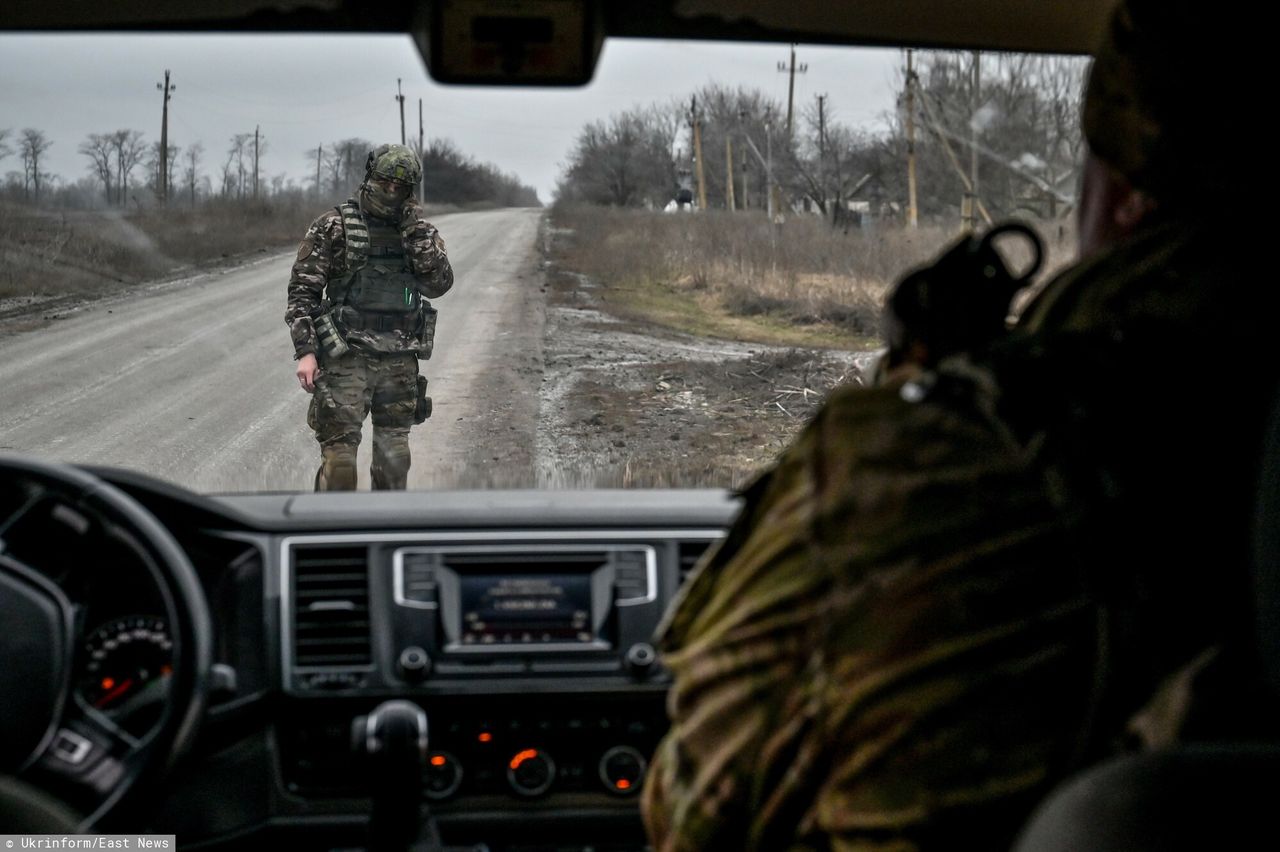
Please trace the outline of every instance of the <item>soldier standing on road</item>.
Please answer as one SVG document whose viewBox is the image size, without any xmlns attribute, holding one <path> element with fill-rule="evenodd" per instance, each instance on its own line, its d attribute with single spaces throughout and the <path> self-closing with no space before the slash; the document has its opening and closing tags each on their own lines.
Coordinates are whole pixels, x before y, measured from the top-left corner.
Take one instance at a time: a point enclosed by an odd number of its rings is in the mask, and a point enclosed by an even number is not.
<svg viewBox="0 0 1280 852">
<path fill-rule="evenodd" d="M 409 429 L 430 416 L 430 398 L 425 395 L 427 380 L 419 374 L 418 359 L 430 358 L 437 312 L 425 301 L 444 295 L 454 284 L 443 241 L 411 193 L 421 178 L 421 165 L 412 151 L 403 145 L 382 145 L 369 154 L 359 195 L 315 219 L 302 239 L 290 279 L 285 319 L 293 338 L 299 385 L 312 396 L 307 420 L 321 446 L 322 461 L 315 480 L 315 490 L 355 490 L 357 483 L 356 459 L 364 419 L 371 414 L 373 426 L 372 488 L 382 490 L 405 488 L 410 464 Z"/>
</svg>

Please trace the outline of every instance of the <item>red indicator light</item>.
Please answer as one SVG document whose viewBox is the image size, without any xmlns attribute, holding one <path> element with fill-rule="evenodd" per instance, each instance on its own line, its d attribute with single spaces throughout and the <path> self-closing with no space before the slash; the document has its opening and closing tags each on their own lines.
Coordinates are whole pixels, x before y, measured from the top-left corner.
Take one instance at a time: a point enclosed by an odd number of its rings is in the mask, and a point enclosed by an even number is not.
<svg viewBox="0 0 1280 852">
<path fill-rule="evenodd" d="M 616 781 L 616 785 L 617 789 L 622 790 L 626 790 L 630 788 L 631 782 L 627 779 L 623 778 Z"/>
<path fill-rule="evenodd" d="M 446 765 L 446 758 L 442 755 L 435 755 L 430 758 L 430 765 L 438 767 Z"/>
<path fill-rule="evenodd" d="M 493 737 L 491 733 L 487 731 L 479 733 L 478 737 L 478 741 L 482 743 L 487 743 L 491 741 Z"/>
<path fill-rule="evenodd" d="M 510 762 L 510 769 L 514 770 L 518 769 L 521 764 L 530 759 L 538 757 L 538 752 L 533 749 L 527 749 L 521 751 L 514 756 Z"/>
<path fill-rule="evenodd" d="M 166 664 L 162 666 L 160 671 L 162 676 L 167 676 L 172 674 L 172 665 Z"/>
<path fill-rule="evenodd" d="M 105 690 L 111 690 L 115 685 L 115 680 L 110 677 L 104 677 L 101 682 L 101 688 Z"/>
</svg>

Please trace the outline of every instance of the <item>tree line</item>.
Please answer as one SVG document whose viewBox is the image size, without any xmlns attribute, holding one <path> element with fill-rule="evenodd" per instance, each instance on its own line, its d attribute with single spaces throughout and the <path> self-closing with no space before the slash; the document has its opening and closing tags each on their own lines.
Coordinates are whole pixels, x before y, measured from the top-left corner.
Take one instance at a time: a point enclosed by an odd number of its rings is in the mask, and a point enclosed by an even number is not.
<svg viewBox="0 0 1280 852">
<path fill-rule="evenodd" d="M 426 202 L 463 205 L 490 203 L 499 206 L 541 206 L 536 189 L 521 182 L 515 174 L 503 172 L 493 164 L 480 162 L 465 154 L 451 140 L 436 138 L 416 147 L 423 166 L 422 198 Z M 351 191 L 362 181 L 367 154 L 377 146 L 362 138 L 349 138 L 307 151 L 316 174 L 312 184 L 317 195 L 332 196 Z"/>
<path fill-rule="evenodd" d="M 557 186 L 556 199 L 625 207 L 662 207 L 684 190 L 696 194 L 698 166 L 694 130 L 701 150 L 701 172 L 708 208 L 766 208 L 772 182 L 775 201 L 793 208 L 809 208 L 837 218 L 855 200 L 880 215 L 904 216 L 908 202 L 908 152 L 914 150 L 918 214 L 928 219 L 955 216 L 967 199 L 982 215 L 1060 216 L 1071 203 L 1083 154 L 1078 108 L 1085 60 L 1067 57 L 915 51 L 912 72 L 900 71 L 898 107 L 873 128 L 843 123 L 821 96 L 798 106 L 789 134 L 784 104 L 759 90 L 711 83 L 678 100 L 633 107 L 585 125 L 575 139 Z"/>
<path fill-rule="evenodd" d="M 246 200 L 280 197 L 322 200 L 353 193 L 363 178 L 366 156 L 375 146 L 366 139 L 353 138 L 320 145 L 306 152 L 314 177 L 300 180 L 283 172 L 267 173 L 268 140 L 259 132 L 234 133 L 211 175 L 204 167 L 207 150 L 200 141 L 184 148 L 171 143 L 162 159 L 159 141 L 147 142 L 144 132 L 130 128 L 87 134 L 76 150 L 86 159 L 86 175 L 69 182 L 45 168 L 45 155 L 54 142 L 40 129 L 26 128 L 16 134 L 10 129 L 0 129 L 0 162 L 17 153 L 22 169 L 5 172 L 0 195 L 12 201 L 71 208 L 154 206 L 164 197 L 168 203 L 192 205 L 213 199 Z M 536 190 L 491 164 L 479 162 L 464 154 L 450 140 L 434 139 L 422 149 L 425 180 L 424 201 L 455 204 L 490 203 L 499 206 L 539 206 Z"/>
</svg>

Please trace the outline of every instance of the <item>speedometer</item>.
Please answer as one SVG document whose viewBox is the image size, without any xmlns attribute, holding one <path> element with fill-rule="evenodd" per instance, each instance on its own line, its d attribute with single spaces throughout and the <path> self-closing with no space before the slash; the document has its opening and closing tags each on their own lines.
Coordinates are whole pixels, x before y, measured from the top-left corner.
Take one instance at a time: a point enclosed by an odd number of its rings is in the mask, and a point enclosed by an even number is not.
<svg viewBox="0 0 1280 852">
<path fill-rule="evenodd" d="M 146 723 L 146 718 L 153 714 L 140 712 L 157 706 L 165 694 L 172 669 L 172 640 L 165 620 L 156 616 L 137 615 L 113 620 L 102 625 L 89 636 L 85 646 L 86 656 L 80 688 L 80 695 L 86 703 L 114 718 L 127 728 Z"/>
</svg>

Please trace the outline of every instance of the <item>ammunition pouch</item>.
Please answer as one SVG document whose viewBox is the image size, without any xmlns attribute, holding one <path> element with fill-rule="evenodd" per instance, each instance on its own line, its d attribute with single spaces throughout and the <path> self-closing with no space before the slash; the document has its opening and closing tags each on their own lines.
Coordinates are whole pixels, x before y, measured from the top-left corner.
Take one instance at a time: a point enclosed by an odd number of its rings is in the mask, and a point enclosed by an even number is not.
<svg viewBox="0 0 1280 852">
<path fill-rule="evenodd" d="M 348 347 L 337 327 L 331 313 L 325 311 L 313 319 L 313 325 L 320 348 L 326 358 L 338 358 L 347 353 Z"/>
<path fill-rule="evenodd" d="M 419 359 L 429 359 L 432 355 L 438 312 L 434 308 L 424 302 L 420 313 L 416 336 L 418 342 L 417 351 Z"/>
<path fill-rule="evenodd" d="M 339 311 L 339 320 L 344 327 L 351 330 L 364 330 L 378 332 L 400 331 L 413 332 L 418 328 L 418 317 L 414 313 L 362 311 L 345 304 Z"/>
<path fill-rule="evenodd" d="M 432 401 L 430 397 L 426 395 L 428 381 L 425 376 L 419 375 L 416 382 L 416 401 L 414 417 L 413 421 L 415 425 L 423 424 L 432 414 Z"/>
</svg>

